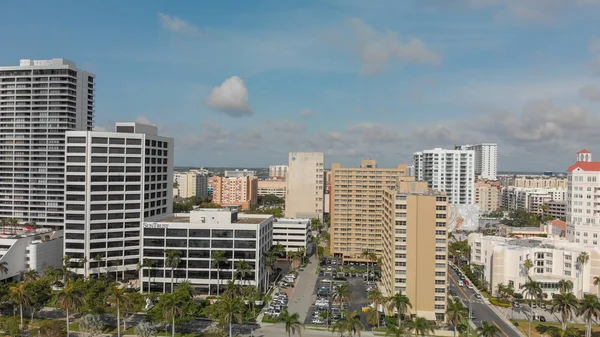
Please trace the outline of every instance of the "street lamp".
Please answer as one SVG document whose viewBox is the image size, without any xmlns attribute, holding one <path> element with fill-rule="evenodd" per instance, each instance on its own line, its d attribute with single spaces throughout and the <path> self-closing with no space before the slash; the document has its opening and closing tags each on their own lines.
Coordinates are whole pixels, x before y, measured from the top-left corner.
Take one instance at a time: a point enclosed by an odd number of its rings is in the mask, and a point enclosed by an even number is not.
<svg viewBox="0 0 600 337">
<path fill-rule="evenodd" d="M 469 304 L 468 312 L 469 310 L 469 321 L 471 321 L 472 313 L 472 305 L 473 297 L 477 295 L 478 294 L 474 294 L 469 297 L 469 301 L 468 306 Z M 471 334 L 471 325 L 469 322 L 468 326 L 468 330 L 470 336 Z"/>
<path fill-rule="evenodd" d="M 531 327 L 534 313 L 532 308 L 530 307 L 528 307 L 529 314 L 528 321 L 529 326 L 528 327 L 528 337 L 531 337 Z"/>
</svg>

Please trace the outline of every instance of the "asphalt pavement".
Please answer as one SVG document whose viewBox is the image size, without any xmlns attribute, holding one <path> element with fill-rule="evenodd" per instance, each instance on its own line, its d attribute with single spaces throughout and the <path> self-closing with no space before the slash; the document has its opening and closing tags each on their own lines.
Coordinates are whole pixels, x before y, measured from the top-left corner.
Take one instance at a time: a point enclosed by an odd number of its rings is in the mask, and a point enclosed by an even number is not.
<svg viewBox="0 0 600 337">
<path fill-rule="evenodd" d="M 449 267 L 448 270 L 449 273 L 450 289 L 455 292 L 458 297 L 462 299 L 463 303 L 468 307 L 471 302 L 471 310 L 475 317 L 473 321 L 476 326 L 481 326 L 481 322 L 484 321 L 491 323 L 500 329 L 503 337 L 521 337 L 521 335 L 515 331 L 514 331 L 512 326 L 504 320 L 491 308 L 481 299 L 474 298 L 477 292 L 466 287 L 459 287 L 458 285 L 459 277 L 453 269 Z"/>
</svg>

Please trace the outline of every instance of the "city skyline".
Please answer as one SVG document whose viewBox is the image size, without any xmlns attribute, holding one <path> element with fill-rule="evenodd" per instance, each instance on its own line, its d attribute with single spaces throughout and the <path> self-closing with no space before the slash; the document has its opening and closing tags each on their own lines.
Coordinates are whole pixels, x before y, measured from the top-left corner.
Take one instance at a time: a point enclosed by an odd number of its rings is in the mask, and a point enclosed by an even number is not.
<svg viewBox="0 0 600 337">
<path fill-rule="evenodd" d="M 314 1 L 293 4 L 270 1 L 242 5 L 227 1 L 216 4 L 167 4 L 152 2 L 133 7 L 113 1 L 94 4 L 72 4 L 59 11 L 60 4 L 33 2 L 26 13 L 32 24 L 6 39 L 10 47 L 0 55 L 0 65 L 17 65 L 20 58 L 44 59 L 67 58 L 97 76 L 96 129 L 105 130 L 118 121 L 150 122 L 176 141 L 176 166 L 262 166 L 283 163 L 289 151 L 325 152 L 329 164 L 337 161 L 346 166 L 371 157 L 387 167 L 399 162 L 411 164 L 412 152 L 438 147 L 450 149 L 456 144 L 498 142 L 499 171 L 565 171 L 574 159 L 572 154 L 584 147 L 596 153 L 599 92 L 597 74 L 600 69 L 600 38 L 593 28 L 596 3 L 588 1 L 452 1 L 453 7 L 440 5 L 440 0 L 400 2 Z M 2 26 L 7 31 L 23 20 L 22 5 L 6 4 Z"/>
</svg>

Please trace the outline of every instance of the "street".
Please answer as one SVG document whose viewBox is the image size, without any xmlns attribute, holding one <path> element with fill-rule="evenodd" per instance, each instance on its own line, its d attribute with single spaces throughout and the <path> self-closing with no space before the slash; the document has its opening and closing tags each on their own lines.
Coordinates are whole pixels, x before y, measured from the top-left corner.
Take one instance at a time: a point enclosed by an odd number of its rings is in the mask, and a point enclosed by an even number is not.
<svg viewBox="0 0 600 337">
<path fill-rule="evenodd" d="M 476 316 L 473 321 L 476 326 L 480 326 L 482 321 L 486 321 L 493 324 L 501 330 L 504 337 L 521 337 L 521 335 L 515 331 L 512 327 L 501 318 L 481 299 L 476 299 L 475 296 L 476 292 L 465 287 L 459 287 L 458 284 L 459 277 L 453 269 L 449 267 L 448 270 L 449 273 L 450 289 L 454 291 L 458 297 L 462 299 L 464 304 L 468 308 L 470 300 L 472 313 Z"/>
</svg>

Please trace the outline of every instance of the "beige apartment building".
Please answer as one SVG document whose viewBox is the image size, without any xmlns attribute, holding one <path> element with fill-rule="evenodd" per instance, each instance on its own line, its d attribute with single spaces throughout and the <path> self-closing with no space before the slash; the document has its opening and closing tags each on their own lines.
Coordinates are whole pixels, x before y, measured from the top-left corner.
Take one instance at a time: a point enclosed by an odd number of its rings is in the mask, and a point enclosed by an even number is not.
<svg viewBox="0 0 600 337">
<path fill-rule="evenodd" d="M 322 220 L 324 216 L 324 153 L 290 152 L 289 157 L 288 169 L 286 182 L 285 215 L 288 218 L 318 218 Z"/>
<path fill-rule="evenodd" d="M 279 179 L 269 179 L 265 180 L 258 180 L 258 195 L 274 195 L 280 198 L 285 198 L 286 194 L 286 186 L 287 184 L 285 180 Z"/>
<path fill-rule="evenodd" d="M 401 291 L 409 298 L 412 305 L 408 313 L 439 322 L 445 322 L 447 294 L 446 284 L 447 278 L 447 214 L 448 202 L 445 193 L 429 189 L 426 182 L 400 182 L 398 188 L 388 188 L 383 190 L 382 228 L 383 232 L 381 236 L 383 251 L 381 258 L 382 272 L 382 291 L 386 297 Z"/>
<path fill-rule="evenodd" d="M 191 171 L 187 172 L 177 172 L 173 174 L 173 179 L 175 183 L 176 194 L 173 195 L 183 198 L 187 198 L 197 196 L 208 196 L 208 178 L 207 174 L 204 174 L 197 171 Z"/>
<path fill-rule="evenodd" d="M 258 178 L 253 176 L 231 177 L 213 177 L 213 186 L 212 203 L 225 206 L 238 205 L 244 210 L 249 209 L 255 206 L 257 201 Z"/>
<path fill-rule="evenodd" d="M 543 177 L 519 176 L 509 180 L 509 186 L 528 188 L 558 189 L 567 189 L 568 182 L 566 177 Z"/>
<path fill-rule="evenodd" d="M 495 181 L 482 180 L 478 180 L 475 184 L 475 203 L 479 206 L 480 212 L 485 213 L 497 210 L 500 206 L 500 186 L 499 182 Z"/>
<path fill-rule="evenodd" d="M 365 249 L 380 255 L 383 250 L 381 238 L 382 233 L 381 220 L 383 188 L 395 188 L 400 181 L 414 181 L 415 177 L 408 177 L 407 165 L 401 164 L 394 168 L 378 168 L 375 160 L 363 160 L 359 168 L 342 168 L 340 164 L 333 164 L 331 170 L 330 238 L 331 242 L 330 251 L 334 256 L 353 261 L 364 261 L 360 255 Z"/>
</svg>

